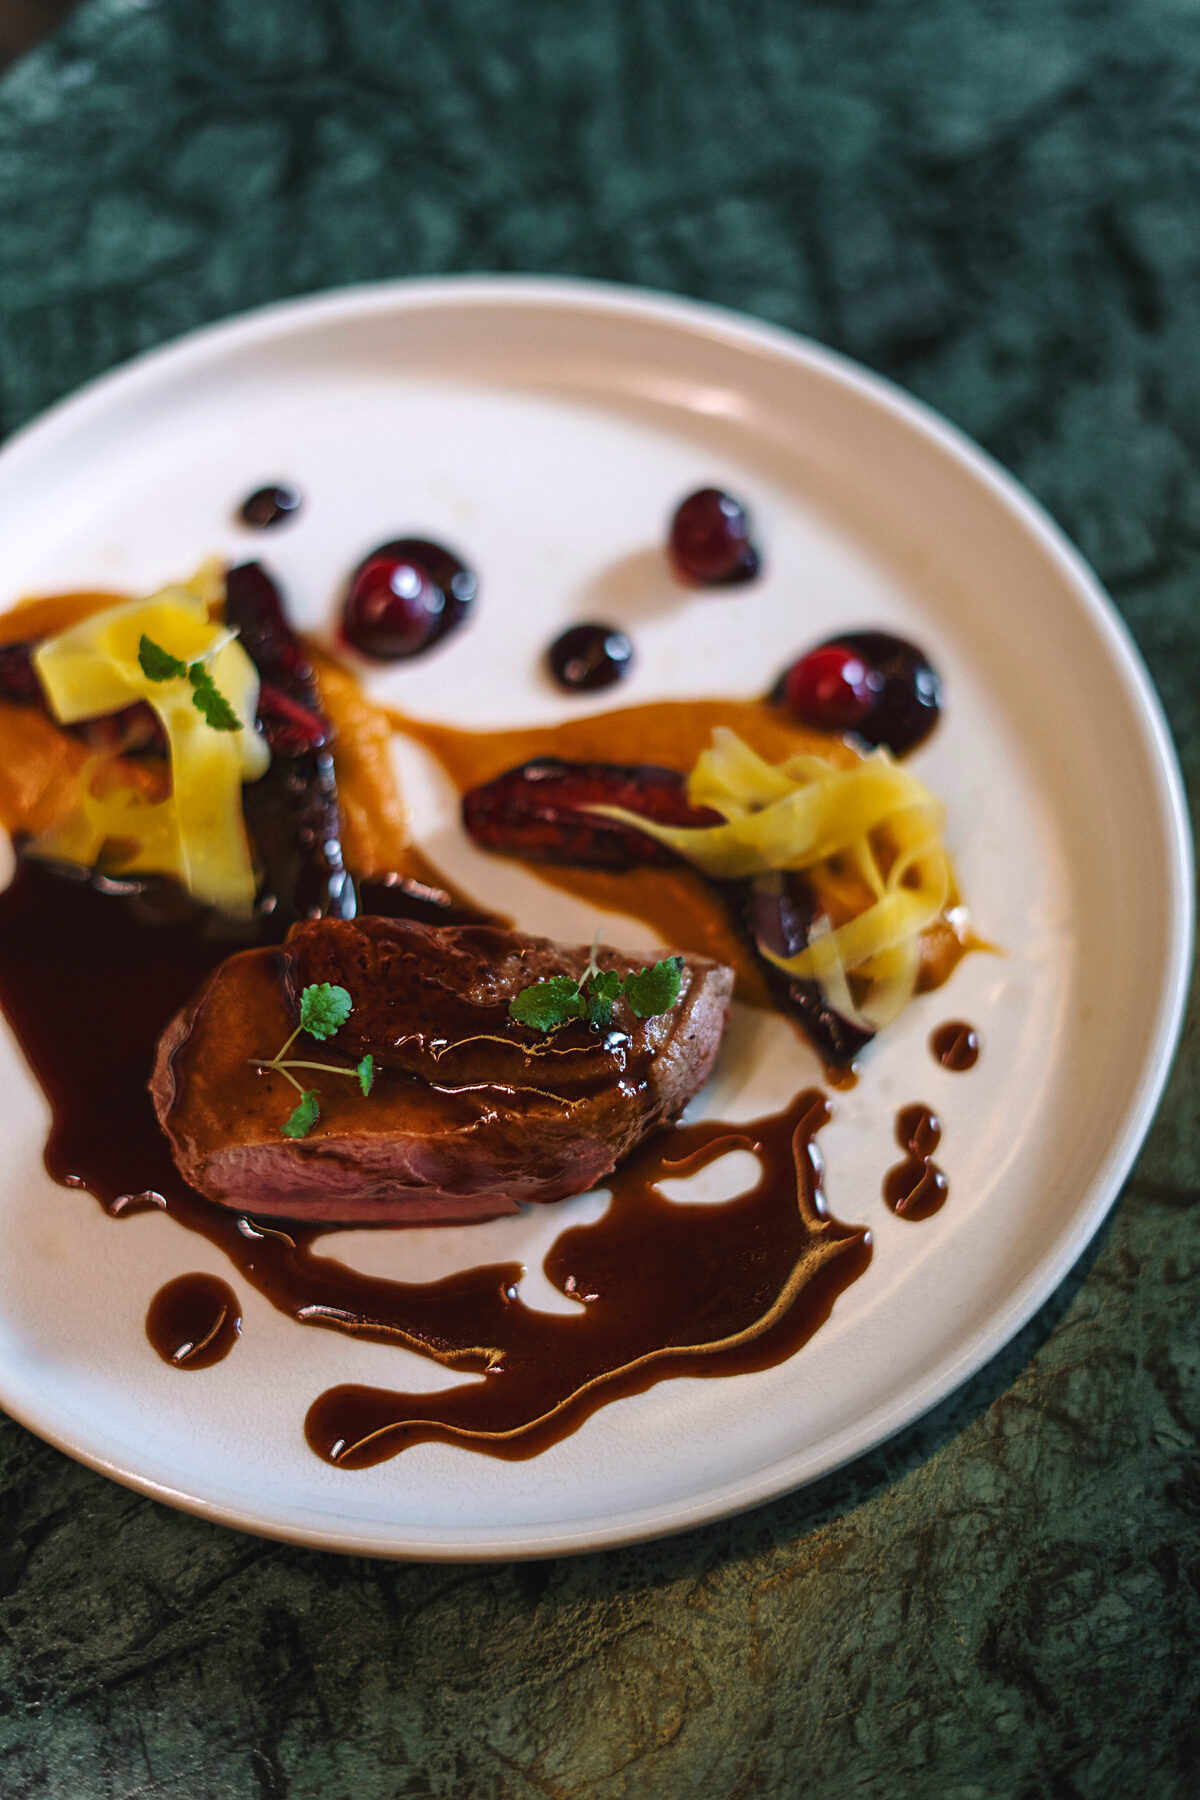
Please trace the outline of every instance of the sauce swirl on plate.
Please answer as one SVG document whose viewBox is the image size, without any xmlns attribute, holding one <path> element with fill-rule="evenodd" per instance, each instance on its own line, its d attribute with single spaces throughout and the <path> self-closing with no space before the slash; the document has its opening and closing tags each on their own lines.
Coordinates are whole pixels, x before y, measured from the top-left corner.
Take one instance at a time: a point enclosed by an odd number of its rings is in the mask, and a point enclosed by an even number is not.
<svg viewBox="0 0 1200 1800">
<path fill-rule="evenodd" d="M 520 1303 L 518 1263 L 471 1268 L 430 1284 L 391 1282 L 360 1273 L 335 1258 L 336 1230 L 262 1223 L 204 1200 L 182 1181 L 154 1115 L 146 1085 L 159 1032 L 233 946 L 213 933 L 209 915 L 154 916 L 143 898 L 123 900 L 25 863 L 0 901 L 0 1002 L 51 1104 L 53 1120 L 45 1161 L 55 1181 L 90 1190 L 110 1212 L 135 1195 L 221 1248 L 246 1282 L 298 1323 L 410 1346 L 475 1381 L 429 1396 L 342 1387 L 317 1399 L 308 1416 L 307 1435 L 316 1452 L 344 1466 L 364 1466 L 430 1437 L 507 1457 L 529 1457 L 575 1429 L 596 1407 L 673 1375 L 716 1376 L 773 1366 L 790 1356 L 828 1316 L 836 1298 L 868 1265 L 871 1243 L 865 1229 L 838 1224 L 825 1213 L 814 1136 L 829 1115 L 824 1096 L 809 1089 L 778 1115 L 748 1124 L 703 1123 L 671 1127 L 652 1139 L 611 1178 L 612 1204 L 598 1224 L 564 1229 L 546 1261 L 548 1278 L 580 1305 L 577 1317 L 540 1313 Z M 655 1181 L 688 1175 L 734 1148 L 754 1148 L 764 1170 L 753 1191 L 720 1205 L 670 1203 L 655 1190 Z"/>
</svg>

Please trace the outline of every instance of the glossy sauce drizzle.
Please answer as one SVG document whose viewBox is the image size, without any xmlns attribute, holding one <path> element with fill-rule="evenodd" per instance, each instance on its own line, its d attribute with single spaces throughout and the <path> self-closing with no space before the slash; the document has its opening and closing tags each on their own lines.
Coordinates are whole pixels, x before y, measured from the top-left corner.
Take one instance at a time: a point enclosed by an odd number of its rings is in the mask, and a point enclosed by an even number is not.
<svg viewBox="0 0 1200 1800">
<path fill-rule="evenodd" d="M 930 1039 L 930 1047 L 935 1059 L 951 1072 L 966 1072 L 977 1063 L 980 1052 L 980 1038 L 974 1028 L 962 1021 L 949 1021 L 935 1030 Z"/>
<path fill-rule="evenodd" d="M 413 1347 L 476 1381 L 431 1396 L 339 1387 L 315 1401 L 306 1426 L 313 1449 L 344 1466 L 363 1466 L 431 1437 L 512 1458 L 531 1456 L 576 1428 L 596 1407 L 673 1375 L 717 1376 L 771 1366 L 789 1357 L 827 1317 L 838 1294 L 863 1272 L 871 1256 L 868 1233 L 833 1221 L 824 1211 L 814 1135 L 829 1115 L 825 1099 L 815 1089 L 799 1096 L 784 1113 L 743 1126 L 711 1122 L 670 1128 L 649 1141 L 612 1179 L 613 1202 L 600 1222 L 563 1232 L 546 1262 L 548 1278 L 581 1302 L 577 1317 L 538 1313 L 520 1303 L 518 1263 L 475 1268 L 429 1284 L 396 1283 L 361 1274 L 326 1253 L 335 1233 L 310 1227 L 263 1225 L 202 1199 L 177 1174 L 145 1088 L 161 1029 L 235 945 L 208 935 L 205 919 L 152 920 L 141 901 L 117 900 L 25 864 L 0 902 L 0 1002 L 51 1104 L 53 1119 L 45 1160 L 54 1180 L 90 1190 L 114 1216 L 124 1218 L 162 1203 L 172 1218 L 220 1247 L 247 1283 L 299 1323 Z M 764 1172 L 753 1191 L 723 1205 L 673 1205 L 654 1192 L 654 1181 L 692 1173 L 731 1148 L 756 1148 Z"/>
<path fill-rule="evenodd" d="M 238 1298 L 228 1284 L 211 1275 L 198 1272 L 179 1276 L 157 1290 L 146 1316 L 146 1336 L 160 1356 L 175 1367 L 191 1369 L 208 1368 L 227 1356 L 240 1336 L 241 1318 Z"/>
<path fill-rule="evenodd" d="M 914 1104 L 901 1110 L 896 1123 L 896 1140 L 906 1153 L 905 1161 L 891 1168 L 885 1179 L 883 1193 L 886 1204 L 899 1216 L 911 1221 L 924 1220 L 940 1210 L 948 1195 L 948 1183 L 944 1174 L 932 1160 L 941 1138 L 941 1123 L 926 1105 Z"/>
</svg>

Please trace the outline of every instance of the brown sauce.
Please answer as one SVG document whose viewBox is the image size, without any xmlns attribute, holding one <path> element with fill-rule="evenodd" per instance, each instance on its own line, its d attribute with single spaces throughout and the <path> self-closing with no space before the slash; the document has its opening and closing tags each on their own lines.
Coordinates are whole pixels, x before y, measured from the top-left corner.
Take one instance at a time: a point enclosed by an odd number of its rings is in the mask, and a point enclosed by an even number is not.
<svg viewBox="0 0 1200 1800">
<path fill-rule="evenodd" d="M 532 1456 L 572 1430 L 596 1407 L 672 1376 L 718 1376 L 769 1367 L 794 1353 L 829 1315 L 835 1299 L 866 1267 L 871 1254 L 868 1232 L 840 1225 L 824 1211 L 814 1136 L 830 1115 L 823 1094 L 809 1089 L 778 1115 L 736 1128 L 716 1121 L 675 1127 L 653 1138 L 604 1184 L 612 1189 L 611 1207 L 599 1222 L 563 1232 L 545 1261 L 545 1273 L 556 1289 L 583 1302 L 579 1318 L 535 1312 L 523 1307 L 515 1290 L 519 1265 L 483 1267 L 424 1288 L 394 1288 L 408 1297 L 408 1321 L 455 1347 L 437 1358 L 485 1375 L 483 1381 L 435 1394 L 394 1392 L 359 1386 L 336 1387 L 316 1400 L 305 1423 L 309 1443 L 318 1454 L 345 1467 L 366 1467 L 427 1439 L 464 1443 L 513 1460 Z M 754 1150 L 763 1168 L 754 1190 L 720 1206 L 672 1204 L 655 1190 L 655 1181 L 691 1175 L 733 1148 Z"/>
<path fill-rule="evenodd" d="M 979 1036 L 973 1027 L 961 1021 L 949 1021 L 938 1028 L 930 1037 L 930 1048 L 935 1059 L 951 1072 L 964 1072 L 974 1067 L 979 1057 L 981 1045 Z"/>
<path fill-rule="evenodd" d="M 688 770 L 710 742 L 714 726 L 727 725 L 767 761 L 779 762 L 802 751 L 819 755 L 842 767 L 855 767 L 859 756 L 839 739 L 802 725 L 780 706 L 759 700 L 698 699 L 655 702 L 572 719 L 550 726 L 475 732 L 390 712 L 392 726 L 430 750 L 462 793 L 524 763 L 550 754 L 565 760 L 653 764 Z M 541 880 L 597 908 L 627 914 L 645 922 L 657 942 L 724 962 L 736 970 L 738 1000 L 775 1011 L 762 970 L 708 884 L 693 868 L 649 868 L 615 871 L 538 863 L 528 865 Z M 917 992 L 941 987 L 970 949 L 987 947 L 945 916 L 923 934 Z M 822 896 L 837 911 L 837 893 Z M 946 906 L 955 908 L 958 896 L 952 892 Z"/>
<path fill-rule="evenodd" d="M 946 1177 L 932 1159 L 941 1139 L 941 1123 L 929 1108 L 919 1103 L 903 1108 L 897 1118 L 896 1140 L 906 1153 L 905 1160 L 891 1169 L 885 1178 L 883 1192 L 885 1202 L 897 1216 L 913 1221 L 921 1221 L 939 1211 L 948 1196 L 949 1189 Z"/>
<path fill-rule="evenodd" d="M 241 1328 L 240 1306 L 236 1295 L 226 1282 L 206 1273 L 189 1273 L 169 1281 L 155 1295 L 146 1314 L 146 1335 L 158 1354 L 171 1365 L 188 1370 L 207 1368 L 224 1359 L 237 1342 Z"/>
<path fill-rule="evenodd" d="M 565 1293 L 583 1297 L 578 1318 L 537 1313 L 512 1296 L 521 1272 L 517 1264 L 472 1269 L 428 1285 L 391 1282 L 356 1272 L 330 1255 L 331 1233 L 310 1227 L 263 1225 L 202 1199 L 177 1174 L 145 1088 L 162 1027 L 236 945 L 213 935 L 205 917 L 153 918 L 141 902 L 112 898 L 26 863 L 0 899 L 0 1002 L 52 1106 L 46 1168 L 62 1184 L 87 1188 L 117 1217 L 162 1204 L 173 1219 L 221 1248 L 244 1279 L 283 1313 L 307 1325 L 408 1345 L 453 1368 L 486 1379 L 434 1396 L 339 1387 L 315 1402 L 306 1427 L 314 1449 L 345 1466 L 365 1466 L 422 1439 L 437 1438 L 512 1458 L 532 1455 L 574 1430 L 597 1406 L 675 1375 L 717 1376 L 774 1366 L 805 1342 L 870 1259 L 869 1235 L 824 1214 L 814 1136 L 828 1115 L 824 1097 L 812 1090 L 775 1117 L 735 1127 L 714 1122 L 671 1128 L 643 1146 L 612 1181 L 613 1203 L 600 1222 L 564 1231 L 547 1260 L 547 1275 Z M 753 1191 L 724 1205 L 674 1205 L 654 1193 L 654 1180 L 691 1173 L 729 1148 L 757 1146 L 764 1173 Z"/>
</svg>

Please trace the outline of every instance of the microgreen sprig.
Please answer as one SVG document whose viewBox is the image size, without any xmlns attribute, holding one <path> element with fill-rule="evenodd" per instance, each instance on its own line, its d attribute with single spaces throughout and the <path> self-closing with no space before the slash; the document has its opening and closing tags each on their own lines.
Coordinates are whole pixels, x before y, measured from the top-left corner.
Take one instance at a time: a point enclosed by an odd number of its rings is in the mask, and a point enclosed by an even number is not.
<svg viewBox="0 0 1200 1800">
<path fill-rule="evenodd" d="M 325 982 L 304 987 L 300 999 L 300 1022 L 274 1058 L 255 1062 L 255 1067 L 277 1071 L 297 1089 L 302 1098 L 281 1128 L 282 1135 L 299 1139 L 307 1135 L 320 1117 L 319 1090 L 306 1088 L 288 1071 L 298 1068 L 357 1078 L 363 1097 L 370 1096 L 375 1070 L 372 1054 L 366 1054 L 354 1068 L 296 1059 L 283 1060 L 302 1030 L 320 1042 L 334 1036 L 352 1012 L 351 996 L 343 987 Z"/>
<path fill-rule="evenodd" d="M 682 956 L 667 958 L 622 979 L 614 970 L 600 970 L 597 960 L 600 933 L 596 934 L 587 968 L 578 982 L 567 976 L 548 977 L 522 990 L 510 1003 L 509 1015 L 515 1022 L 547 1033 L 575 1020 L 584 1020 L 594 1030 L 606 1030 L 611 1023 L 613 1004 L 623 997 L 637 1017 L 644 1019 L 671 1011 L 679 998 L 684 960 Z"/>
<path fill-rule="evenodd" d="M 139 645 L 138 660 L 143 672 L 149 680 L 157 683 L 186 678 L 193 688 L 192 702 L 214 730 L 231 732 L 243 730 L 243 723 L 225 697 L 217 689 L 207 666 L 207 658 L 188 664 L 170 654 L 143 633 Z M 207 653 L 210 658 L 227 638 L 216 645 Z"/>
</svg>

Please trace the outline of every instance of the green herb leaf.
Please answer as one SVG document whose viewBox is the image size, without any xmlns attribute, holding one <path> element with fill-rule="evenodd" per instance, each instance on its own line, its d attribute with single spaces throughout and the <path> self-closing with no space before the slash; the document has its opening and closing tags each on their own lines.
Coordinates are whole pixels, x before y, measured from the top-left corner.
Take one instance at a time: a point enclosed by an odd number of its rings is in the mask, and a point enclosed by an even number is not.
<svg viewBox="0 0 1200 1800">
<path fill-rule="evenodd" d="M 318 1094 L 316 1090 L 304 1090 L 300 1101 L 281 1129 L 282 1134 L 294 1139 L 302 1138 L 310 1131 L 319 1118 Z"/>
<path fill-rule="evenodd" d="M 372 1054 L 368 1053 L 361 1060 L 357 1066 L 357 1072 L 360 1088 L 364 1098 L 370 1095 L 375 1074 Z"/>
<path fill-rule="evenodd" d="M 221 731 L 241 731 L 244 725 L 230 704 L 216 687 L 204 661 L 197 661 L 189 665 L 171 655 L 143 633 L 139 641 L 138 662 L 147 678 L 157 683 L 186 677 L 194 687 L 193 703 L 213 729 Z"/>
<path fill-rule="evenodd" d="M 220 731 L 239 731 L 243 729 L 242 722 L 227 700 L 214 685 L 212 678 L 203 664 L 198 662 L 191 665 L 186 672 L 195 690 L 192 697 L 193 704 L 204 716 L 211 728 Z"/>
<path fill-rule="evenodd" d="M 182 677 L 188 673 L 187 665 L 164 650 L 146 635 L 142 634 L 139 645 L 138 659 L 141 669 L 149 680 L 159 682 Z"/>
<path fill-rule="evenodd" d="M 621 991 L 621 981 L 617 972 L 609 970 L 592 973 L 584 997 L 588 1025 L 597 1030 L 607 1030 L 611 1022 L 613 1006 Z"/>
<path fill-rule="evenodd" d="M 572 1020 L 584 1016 L 585 1005 L 580 995 L 578 983 L 565 975 L 537 982 L 516 995 L 510 1004 L 509 1015 L 516 1022 L 546 1033 Z"/>
<path fill-rule="evenodd" d="M 345 988 L 327 983 L 306 986 L 301 994 L 300 1011 L 300 1024 L 312 1037 L 322 1040 L 332 1037 L 348 1018 L 352 1009 L 351 997 Z"/>
<path fill-rule="evenodd" d="M 646 1018 L 669 1012 L 679 999 L 684 958 L 677 956 L 657 962 L 653 967 L 628 976 L 623 985 L 624 998 L 638 1018 Z"/>
</svg>

